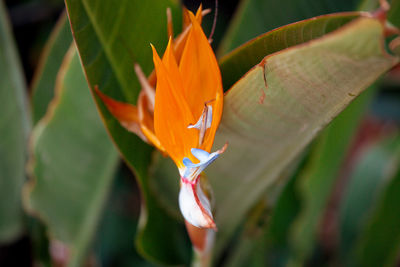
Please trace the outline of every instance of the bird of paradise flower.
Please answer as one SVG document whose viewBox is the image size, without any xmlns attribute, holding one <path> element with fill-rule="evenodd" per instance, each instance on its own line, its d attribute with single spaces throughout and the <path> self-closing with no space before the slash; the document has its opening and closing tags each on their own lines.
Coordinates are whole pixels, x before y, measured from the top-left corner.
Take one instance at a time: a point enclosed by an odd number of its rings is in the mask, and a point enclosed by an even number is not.
<svg viewBox="0 0 400 267">
<path fill-rule="evenodd" d="M 187 222 L 199 228 L 216 228 L 211 209 L 210 199 L 203 189 L 200 183 L 200 176 L 204 169 L 215 160 L 225 151 L 227 144 L 216 152 L 210 153 L 218 126 L 221 118 L 223 106 L 223 92 L 221 76 L 217 61 L 208 40 L 201 27 L 201 23 L 204 12 L 200 6 L 196 14 L 184 9 L 184 31 L 173 41 L 172 24 L 169 16 L 168 30 L 169 34 L 169 42 L 161 60 L 155 48 L 151 45 L 153 52 L 153 59 L 155 70 L 147 79 L 139 66 L 135 64 L 135 69 L 142 87 L 136 106 L 111 99 L 95 87 L 97 93 L 114 117 L 128 130 L 137 134 L 142 140 L 153 145 L 163 153 L 170 156 L 178 168 L 180 175 L 181 186 L 179 196 L 179 204 L 181 212 Z"/>
</svg>

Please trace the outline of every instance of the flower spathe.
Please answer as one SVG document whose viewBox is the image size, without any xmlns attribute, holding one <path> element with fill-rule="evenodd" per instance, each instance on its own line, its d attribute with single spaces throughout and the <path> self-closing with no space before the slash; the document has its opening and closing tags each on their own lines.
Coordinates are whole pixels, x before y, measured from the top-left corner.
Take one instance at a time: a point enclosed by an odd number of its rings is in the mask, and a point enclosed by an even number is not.
<svg viewBox="0 0 400 267">
<path fill-rule="evenodd" d="M 209 199 L 200 186 L 199 179 L 201 172 L 219 156 L 225 150 L 226 146 L 214 153 L 210 153 L 221 117 L 223 106 L 223 93 L 221 76 L 217 61 L 208 40 L 201 27 L 202 10 L 200 6 L 196 16 L 188 10 L 185 17 L 190 20 L 182 34 L 174 41 L 171 36 L 162 59 L 152 45 L 153 59 L 156 75 L 156 88 L 154 93 L 151 85 L 142 80 L 142 90 L 139 96 L 137 108 L 132 105 L 118 102 L 109 98 L 96 89 L 98 94 L 111 112 L 120 122 L 124 127 L 137 134 L 145 141 L 151 143 L 164 153 L 169 155 L 178 167 L 181 178 L 181 188 L 179 196 L 179 203 L 182 214 L 189 223 L 200 228 L 215 228 Z M 123 112 L 135 113 L 128 115 Z"/>
<path fill-rule="evenodd" d="M 195 226 L 207 228 L 216 228 L 213 220 L 209 201 L 202 190 L 198 182 L 199 176 L 203 170 L 223 152 L 222 150 L 209 154 L 221 118 L 223 103 L 223 90 L 219 67 L 211 47 L 199 24 L 192 13 L 188 13 L 192 23 L 179 63 L 176 58 L 173 49 L 171 38 L 162 59 L 158 55 L 157 51 L 153 47 L 153 57 L 157 78 L 157 82 L 154 113 L 154 122 L 155 134 L 163 147 L 176 164 L 181 176 L 181 189 L 179 199 L 181 211 L 186 220 Z"/>
</svg>

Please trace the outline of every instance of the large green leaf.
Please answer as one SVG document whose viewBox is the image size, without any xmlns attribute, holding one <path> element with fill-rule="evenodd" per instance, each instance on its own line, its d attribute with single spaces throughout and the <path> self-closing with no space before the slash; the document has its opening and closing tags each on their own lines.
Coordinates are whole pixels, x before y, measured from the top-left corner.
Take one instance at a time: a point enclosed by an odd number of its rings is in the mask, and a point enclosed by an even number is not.
<svg viewBox="0 0 400 267">
<path fill-rule="evenodd" d="M 279 175 L 316 135 L 324 127 L 357 96 L 383 73 L 398 62 L 398 58 L 391 57 L 385 53 L 382 46 L 383 28 L 377 19 L 362 17 L 323 37 L 270 55 L 257 65 L 232 87 L 225 97 L 223 117 L 216 137 L 215 148 L 221 147 L 227 140 L 230 144 L 227 150 L 209 169 L 207 173 L 214 189 L 216 200 L 216 221 L 219 228 L 217 239 L 218 253 L 238 223 L 248 210 L 269 186 L 273 185 Z"/>
<path fill-rule="evenodd" d="M 35 73 L 31 88 L 32 94 L 32 98 L 31 100 L 33 108 L 33 120 L 35 124 L 43 117 L 46 112 L 48 105 L 54 96 L 54 89 L 58 70 L 66 53 L 72 42 L 72 36 L 69 24 L 65 13 L 60 18 L 52 32 L 48 41 L 42 53 L 38 67 Z"/>
<path fill-rule="evenodd" d="M 31 171 L 32 179 L 25 187 L 24 202 L 28 210 L 42 219 L 48 226 L 52 238 L 66 243 L 70 251 L 68 266 L 80 266 L 95 230 L 113 178 L 118 159 L 117 153 L 109 139 L 99 117 L 85 79 L 75 47 L 72 45 L 64 60 L 57 79 L 56 95 L 46 114 L 33 130 L 32 147 Z"/>
<path fill-rule="evenodd" d="M 400 160 L 400 137 L 385 139 L 366 150 L 356 166 L 350 178 L 350 182 L 345 192 L 340 211 L 340 225 L 341 259 L 349 266 L 354 266 L 356 263 L 361 266 L 393 266 L 396 259 L 398 250 L 400 243 L 400 234 L 397 228 L 399 212 L 397 208 L 399 193 L 399 179 L 398 175 Z"/>
<path fill-rule="evenodd" d="M 318 229 L 319 224 L 322 218 L 335 181 L 339 173 L 347 151 L 365 109 L 370 102 L 375 91 L 373 86 L 358 98 L 325 129 L 314 145 L 311 152 L 310 158 L 299 176 L 297 183 L 297 187 L 301 206 L 300 213 L 294 223 L 289 238 L 292 250 L 292 261 L 301 264 L 312 252 Z"/>
<path fill-rule="evenodd" d="M 94 244 L 96 257 L 100 266 L 132 266 L 145 267 L 155 266 L 138 255 L 132 238 L 136 231 L 136 226 L 139 220 L 140 206 L 140 195 L 135 181 L 130 170 L 123 164 L 117 174 L 112 187 L 112 192 L 105 208 L 105 213 L 101 221 Z"/>
<path fill-rule="evenodd" d="M 222 73 L 224 88 L 228 89 L 241 77 L 255 65 L 259 63 L 265 56 L 292 46 L 300 44 L 315 39 L 335 30 L 358 17 L 360 13 L 354 12 L 349 13 L 342 13 L 330 15 L 326 15 L 319 17 L 291 24 L 277 29 L 264 34 L 239 47 L 225 56 L 220 60 L 220 68 Z"/>
<path fill-rule="evenodd" d="M 271 213 L 271 217 L 267 225 L 264 227 L 261 242 L 255 246 L 253 254 L 251 256 L 259 261 L 259 266 L 267 265 L 270 266 L 286 266 L 289 256 L 291 252 L 289 244 L 289 231 L 292 224 L 300 209 L 300 199 L 296 188 L 296 184 L 298 176 L 298 172 L 291 177 L 291 178 L 285 186 L 278 198 L 275 206 Z M 301 163 L 299 170 L 304 166 Z"/>
<path fill-rule="evenodd" d="M 40 57 L 39 63 L 36 69 L 31 85 L 31 100 L 33 123 L 36 124 L 45 114 L 49 104 L 54 97 L 57 75 L 65 55 L 72 43 L 72 35 L 65 11 L 60 17 L 48 39 Z M 41 264 L 45 266 L 50 266 L 51 262 L 49 252 L 49 239 L 46 235 L 46 225 L 37 218 L 31 217 L 29 220 L 29 234 L 31 238 L 32 247 L 34 248 L 33 253 L 35 264 Z"/>
<path fill-rule="evenodd" d="M 4 8 L 4 3 L 0 2 L 0 99 L 2 99 L 1 109 L 0 130 L 1 134 L 0 149 L 0 243 L 10 241 L 18 236 L 23 231 L 23 215 L 20 198 L 21 192 L 21 188 L 25 178 L 25 163 L 27 156 L 26 148 L 28 135 L 30 130 L 30 121 L 29 112 L 26 99 L 26 86 L 11 30 L 10 24 Z"/>
<path fill-rule="evenodd" d="M 72 28 L 82 62 L 91 88 L 97 85 L 103 92 L 116 99 L 134 104 L 140 90 L 140 86 L 132 69 L 135 62 L 140 64 L 145 73 L 149 74 L 153 67 L 150 42 L 161 51 L 167 45 L 166 14 L 166 8 L 171 6 L 174 19 L 174 24 L 178 30 L 180 24 L 178 4 L 173 0 L 123 1 L 116 5 L 112 1 L 108 2 L 97 0 L 82 0 L 76 1 L 66 0 L 67 9 Z M 142 211 L 136 242 L 139 251 L 149 259 L 161 263 L 171 264 L 188 263 L 190 255 L 190 245 L 182 223 L 171 217 L 154 196 L 149 186 L 148 175 L 148 166 L 151 160 L 151 148 L 141 141 L 138 137 L 122 128 L 116 120 L 108 111 L 98 98 L 96 99 L 99 108 L 108 130 L 121 153 L 134 172 L 141 189 L 143 202 Z"/>
<path fill-rule="evenodd" d="M 242 261 L 242 264 L 237 266 L 245 266 L 248 261 L 253 260 L 253 265 L 258 266 L 286 266 L 288 263 L 294 251 L 291 245 L 291 234 L 293 225 L 300 211 L 302 212 L 302 223 L 309 222 L 310 232 L 307 228 L 307 234 L 302 236 L 308 241 L 301 240 L 301 242 L 295 243 L 295 246 L 306 245 L 310 248 L 314 237 L 314 234 L 317 230 L 316 224 L 319 220 L 327 197 L 326 192 L 330 193 L 329 187 L 332 183 L 332 179 L 335 178 L 346 151 L 361 117 L 365 109 L 373 96 L 374 88 L 372 87 L 353 102 L 336 118 L 332 122 L 321 134 L 316 140 L 302 161 L 296 172 L 285 186 L 273 207 L 267 223 L 260 229 L 259 223 L 248 231 L 251 235 L 249 244 L 243 244 L 250 253 L 238 257 L 232 253 L 236 263 Z M 310 174 L 311 170 L 321 175 L 311 175 L 306 178 L 313 180 L 315 195 L 309 195 L 303 196 L 303 202 L 297 186 L 299 182 L 302 183 L 306 173 Z M 256 232 L 260 237 L 254 238 Z M 317 193 L 320 189 L 323 193 Z M 244 237 L 245 240 L 250 238 Z"/>
<path fill-rule="evenodd" d="M 391 181 L 386 181 L 386 186 L 378 200 L 377 206 L 374 210 L 371 218 L 365 230 L 362 234 L 361 240 L 358 244 L 358 251 L 357 258 L 359 266 L 396 266 L 398 262 L 398 252 L 400 248 L 400 230 L 398 226 L 398 223 L 400 219 L 400 209 L 398 204 L 400 200 L 400 172 L 399 168 L 400 164 L 400 139 L 397 137 L 396 144 L 391 147 L 393 154 L 396 154 L 396 158 L 390 163 L 394 164 L 388 168 L 392 168 L 389 172 L 385 173 Z"/>
<path fill-rule="evenodd" d="M 325 0 L 287 0 L 275 1 L 253 0 L 242 0 L 240 4 L 217 53 L 222 55 L 228 52 L 251 39 L 261 34 L 281 26 L 301 20 L 317 16 L 335 12 L 351 11 L 354 10 L 359 0 L 339 0 L 335 1 Z"/>
</svg>

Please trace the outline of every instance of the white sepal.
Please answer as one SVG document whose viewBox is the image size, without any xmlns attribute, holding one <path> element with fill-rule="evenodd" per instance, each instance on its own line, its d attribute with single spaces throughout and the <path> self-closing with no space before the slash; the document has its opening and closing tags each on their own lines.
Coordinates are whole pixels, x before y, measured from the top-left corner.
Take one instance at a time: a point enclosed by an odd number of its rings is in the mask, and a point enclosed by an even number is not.
<svg viewBox="0 0 400 267">
<path fill-rule="evenodd" d="M 201 188 L 200 183 L 197 182 L 193 183 L 189 181 L 184 178 L 181 178 L 181 186 L 179 196 L 179 204 L 181 212 L 185 219 L 191 224 L 197 227 L 202 228 L 216 228 L 215 223 L 213 219 L 211 209 L 211 205 L 209 200 Z"/>
</svg>

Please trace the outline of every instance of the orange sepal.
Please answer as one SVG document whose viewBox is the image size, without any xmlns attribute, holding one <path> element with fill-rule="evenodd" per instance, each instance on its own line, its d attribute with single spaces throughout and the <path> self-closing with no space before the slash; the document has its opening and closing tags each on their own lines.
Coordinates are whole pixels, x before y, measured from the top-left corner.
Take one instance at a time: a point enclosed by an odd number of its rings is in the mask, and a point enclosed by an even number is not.
<svg viewBox="0 0 400 267">
<path fill-rule="evenodd" d="M 193 158 L 190 152 L 190 149 L 197 146 L 198 138 L 198 133 L 187 128 L 194 119 L 190 109 L 182 95 L 183 88 L 179 70 L 172 50 L 171 39 L 162 60 L 159 57 L 154 47 L 152 45 L 153 53 L 153 59 L 157 76 L 156 98 L 154 113 L 154 125 L 156 136 L 169 155 L 175 162 L 179 168 L 183 167 L 182 158 L 187 157 Z"/>
<path fill-rule="evenodd" d="M 192 28 L 191 23 L 190 16 L 191 12 L 187 9 L 183 7 L 183 30 L 181 34 L 174 40 L 174 52 L 176 60 L 179 63 L 186 43 L 189 33 L 191 26 Z M 201 25 L 202 21 L 202 6 L 200 5 L 196 14 L 196 19 L 199 25 Z"/>
<path fill-rule="evenodd" d="M 117 101 L 109 97 L 100 91 L 96 85 L 94 91 L 100 98 L 106 106 L 110 113 L 118 120 L 121 125 L 129 131 L 137 134 L 140 138 L 146 142 L 149 142 L 142 132 L 140 128 L 140 124 L 138 110 L 136 106 L 130 104 Z"/>
<path fill-rule="evenodd" d="M 207 130 L 203 143 L 200 148 L 209 152 L 211 149 L 215 135 L 217 129 L 221 118 L 223 105 L 223 92 L 221 75 L 218 64 L 213 51 L 196 17 L 191 13 L 189 13 L 192 22 L 192 26 L 189 32 L 185 46 L 179 66 L 180 73 L 182 78 L 184 91 L 183 94 L 185 99 L 189 106 L 196 121 L 190 123 L 195 124 L 203 112 L 204 106 L 207 103 L 213 107 L 213 115 L 211 128 Z M 194 131 L 197 129 L 191 129 Z"/>
<path fill-rule="evenodd" d="M 166 153 L 165 148 L 163 147 L 158 139 L 155 134 L 154 129 L 154 122 L 153 115 L 149 110 L 148 105 L 149 105 L 147 96 L 146 95 L 144 91 L 141 91 L 138 98 L 138 115 L 140 124 L 140 128 L 142 132 L 146 137 L 149 141 L 152 144 L 157 148 L 164 154 Z"/>
</svg>

